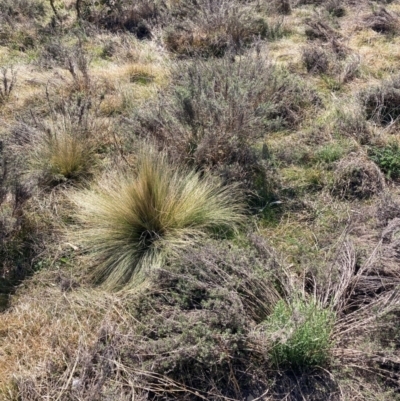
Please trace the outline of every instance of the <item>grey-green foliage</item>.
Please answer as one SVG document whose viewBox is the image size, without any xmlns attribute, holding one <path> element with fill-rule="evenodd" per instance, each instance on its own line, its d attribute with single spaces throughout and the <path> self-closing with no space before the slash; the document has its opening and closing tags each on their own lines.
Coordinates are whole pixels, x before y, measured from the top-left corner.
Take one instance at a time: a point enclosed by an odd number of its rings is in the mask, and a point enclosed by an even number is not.
<svg viewBox="0 0 400 401">
<path fill-rule="evenodd" d="M 169 93 L 163 94 L 154 106 L 139 110 L 132 120 L 136 134 L 145 137 L 151 137 L 174 158 L 194 166 L 198 169 L 211 169 L 218 172 L 228 182 L 235 181 L 240 183 L 253 194 L 255 193 L 264 199 L 272 192 L 269 187 L 272 180 L 271 168 L 263 159 L 257 146 L 268 132 L 293 129 L 298 126 L 304 117 L 307 109 L 313 108 L 319 101 L 315 92 L 299 80 L 297 76 L 273 65 L 261 57 L 247 57 L 233 61 L 227 57 L 219 60 L 199 61 L 182 64 L 173 72 L 173 83 Z"/>
</svg>

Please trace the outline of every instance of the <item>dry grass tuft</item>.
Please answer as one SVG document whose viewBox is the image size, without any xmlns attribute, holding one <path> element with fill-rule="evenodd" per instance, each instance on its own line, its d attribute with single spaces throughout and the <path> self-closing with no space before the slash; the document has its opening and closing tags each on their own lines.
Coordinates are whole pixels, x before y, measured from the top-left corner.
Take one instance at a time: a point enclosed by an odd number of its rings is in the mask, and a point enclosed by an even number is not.
<svg viewBox="0 0 400 401">
<path fill-rule="evenodd" d="M 40 137 L 40 142 L 37 143 L 31 157 L 31 168 L 39 173 L 41 182 L 46 185 L 53 185 L 61 182 L 68 181 L 81 180 L 89 177 L 93 170 L 95 158 L 95 154 L 93 149 L 86 139 L 65 131 L 54 133 L 43 133 Z"/>
<path fill-rule="evenodd" d="M 307 72 L 312 73 L 327 73 L 329 69 L 330 65 L 330 59 L 329 55 L 325 50 L 318 46 L 308 46 L 303 49 L 302 58 L 307 70 Z"/>
<path fill-rule="evenodd" d="M 398 16 L 388 11 L 383 7 L 382 7 L 375 11 L 370 15 L 366 17 L 364 21 L 366 26 L 370 28 L 376 32 L 384 34 L 395 34 L 399 32 L 400 26 L 400 22 Z"/>
<path fill-rule="evenodd" d="M 305 32 L 308 39 L 312 40 L 319 39 L 324 42 L 328 42 L 340 39 L 341 36 L 339 32 L 332 28 L 323 16 L 316 13 L 313 17 L 307 18 L 305 22 L 306 24 L 306 30 Z"/>
<path fill-rule="evenodd" d="M 353 153 L 339 162 L 336 168 L 335 180 L 333 184 L 333 193 L 338 197 L 342 199 L 364 199 L 380 193 L 385 187 L 385 180 L 383 175 L 377 165 L 362 155 L 358 155 Z"/>
<path fill-rule="evenodd" d="M 93 275 L 96 281 L 105 283 L 107 288 L 117 289 L 127 285 L 132 288 L 139 273 L 163 264 L 165 255 L 181 247 L 191 245 L 210 231 L 225 235 L 243 222 L 244 217 L 240 194 L 235 186 L 223 187 L 209 175 L 202 176 L 192 170 L 171 164 L 164 153 L 159 153 L 149 146 L 144 146 L 137 155 L 136 171 L 123 173 L 109 178 L 91 189 L 74 195 L 73 199 L 79 208 L 76 216 L 81 224 L 78 234 L 78 240 L 92 256 L 94 265 Z"/>
<path fill-rule="evenodd" d="M 396 122 L 400 116 L 400 76 L 395 76 L 385 81 L 381 85 L 368 88 L 361 92 L 360 96 L 363 103 L 367 119 L 370 119 L 381 125 L 386 126 L 390 125 Z"/>
</svg>

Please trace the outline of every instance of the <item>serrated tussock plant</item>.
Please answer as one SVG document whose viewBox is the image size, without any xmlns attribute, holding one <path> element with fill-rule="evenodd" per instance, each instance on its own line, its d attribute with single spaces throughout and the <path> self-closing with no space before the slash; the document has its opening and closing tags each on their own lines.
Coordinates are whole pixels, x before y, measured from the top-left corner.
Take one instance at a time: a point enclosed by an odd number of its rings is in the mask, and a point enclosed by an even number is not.
<svg viewBox="0 0 400 401">
<path fill-rule="evenodd" d="M 184 166 L 171 164 L 165 153 L 160 153 L 148 146 L 140 148 L 137 155 L 135 171 L 119 173 L 107 178 L 93 188 L 75 194 L 73 198 L 78 207 L 77 218 L 82 226 L 78 233 L 81 243 L 93 259 L 93 278 L 110 290 L 133 287 L 137 282 L 138 277 L 143 277 L 143 272 L 153 267 L 161 266 L 167 255 L 184 246 L 193 244 L 208 233 L 224 235 L 234 232 L 244 220 L 244 210 L 241 194 L 236 186 L 224 186 L 212 176 L 198 173 Z"/>
<path fill-rule="evenodd" d="M 41 136 L 40 141 L 31 158 L 31 168 L 42 172 L 41 180 L 48 184 L 61 182 L 69 180 L 76 180 L 89 176 L 94 163 L 94 153 L 91 145 L 85 139 L 67 132 L 58 132 L 57 134 L 45 133 Z"/>
</svg>

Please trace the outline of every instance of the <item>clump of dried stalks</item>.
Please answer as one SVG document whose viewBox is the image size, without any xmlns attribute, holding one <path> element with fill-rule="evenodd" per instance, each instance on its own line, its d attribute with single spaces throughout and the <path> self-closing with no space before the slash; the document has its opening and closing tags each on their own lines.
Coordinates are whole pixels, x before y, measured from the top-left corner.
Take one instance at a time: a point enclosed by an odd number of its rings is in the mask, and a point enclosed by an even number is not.
<svg viewBox="0 0 400 401">
<path fill-rule="evenodd" d="M 22 374 L 16 380 L 17 393 L 28 401 L 39 400 L 43 396 L 63 400 L 72 397 L 82 400 L 109 397 L 123 400 L 131 398 L 142 400 L 180 399 L 185 400 L 241 400 L 248 397 L 255 399 L 280 400 L 342 400 L 347 390 L 332 372 L 340 371 L 340 376 L 352 380 L 349 370 L 355 369 L 379 375 L 386 383 L 398 379 L 396 353 L 387 350 L 381 352 L 365 351 L 358 345 L 379 330 L 384 331 L 388 326 L 382 324 L 382 319 L 397 311 L 400 305 L 399 287 L 400 277 L 396 269 L 383 272 L 380 261 L 383 248 L 381 241 L 367 258 L 361 261 L 354 245 L 344 236 L 328 256 L 327 266 L 322 270 L 310 268 L 303 279 L 288 274 L 278 263 L 274 252 L 260 237 L 252 236 L 246 253 L 229 244 L 211 243 L 180 255 L 173 265 L 153 272 L 150 278 L 150 285 L 137 294 L 127 294 L 117 302 L 110 300 L 113 310 L 103 320 L 92 343 L 64 353 L 64 364 L 47 363 L 48 369 Z M 274 364 L 270 354 L 279 338 L 292 335 L 289 331 L 268 333 L 268 318 L 281 301 L 291 305 L 295 294 L 301 294 L 304 299 L 335 316 L 327 356 L 324 366 L 288 368 Z M 292 315 L 294 327 L 301 327 L 305 317 L 297 312 Z M 79 292 L 73 290 L 68 297 L 72 309 Z"/>
<path fill-rule="evenodd" d="M 336 169 L 336 174 L 332 190 L 335 195 L 342 199 L 364 199 L 380 193 L 385 187 L 385 178 L 377 165 L 363 156 L 352 153 L 346 158 L 338 162 Z"/>
<path fill-rule="evenodd" d="M 382 7 L 365 18 L 364 22 L 366 26 L 379 33 L 386 34 L 395 34 L 399 32 L 400 26 L 400 22 L 398 16 L 388 11 L 383 7 Z"/>
</svg>

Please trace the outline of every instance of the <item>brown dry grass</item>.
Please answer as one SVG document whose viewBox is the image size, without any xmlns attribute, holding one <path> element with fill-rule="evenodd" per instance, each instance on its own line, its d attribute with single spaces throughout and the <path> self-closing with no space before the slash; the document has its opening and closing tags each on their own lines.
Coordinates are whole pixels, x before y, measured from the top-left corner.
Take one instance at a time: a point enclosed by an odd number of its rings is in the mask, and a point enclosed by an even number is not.
<svg viewBox="0 0 400 401">
<path fill-rule="evenodd" d="M 285 271 L 285 285 L 336 309 L 338 317 L 334 332 L 335 345 L 331 354 L 332 365 L 320 371 L 298 375 L 269 371 L 267 376 L 276 378 L 276 386 L 259 389 L 259 399 L 278 400 L 396 400 L 399 380 L 398 297 L 396 287 L 399 283 L 398 183 L 384 179 L 379 169 L 367 158 L 369 147 L 389 143 L 397 133 L 396 123 L 386 128 L 366 119 L 357 94 L 393 76 L 400 66 L 398 25 L 399 3 L 393 2 L 383 5 L 395 19 L 384 21 L 393 33 L 376 32 L 375 25 L 379 8 L 374 2 L 375 14 L 368 1 L 343 2 L 346 12 L 343 17 L 327 16 L 324 4 L 311 0 L 292 5 L 291 13 L 284 16 L 285 36 L 272 41 L 253 38 L 254 30 L 242 32 L 253 46 L 241 56 L 248 58 L 261 54 L 270 63 L 307 81 L 319 95 L 319 105 L 311 110 L 298 109 L 302 117 L 293 125 L 275 133 L 261 117 L 262 110 L 274 108 L 266 99 L 258 104 L 253 116 L 263 134 L 250 145 L 258 153 L 263 145 L 263 160 L 269 167 L 264 177 L 273 183 L 273 197 L 261 201 L 252 218 L 251 226 L 272 244 Z M 47 191 L 35 186 L 25 164 L 9 165 L 27 186 L 32 186 L 32 197 L 26 211 L 45 233 L 46 251 L 35 256 L 34 266 L 45 266 L 18 289 L 8 310 L 0 315 L 0 399 L 36 400 L 38 395 L 56 400 L 70 397 L 90 399 L 108 372 L 104 395 L 111 399 L 136 398 L 229 399 L 220 391 L 222 382 L 214 383 L 207 374 L 184 379 L 207 378 L 211 391 L 198 393 L 171 374 L 166 375 L 149 367 L 154 362 L 161 366 L 160 353 L 170 362 L 178 353 L 190 354 L 199 344 L 173 346 L 176 336 L 153 343 L 146 334 L 135 337 L 140 324 L 135 318 L 137 297 L 161 296 L 158 313 L 141 316 L 155 321 L 148 325 L 150 336 L 162 331 L 166 323 L 175 330 L 183 320 L 210 329 L 209 316 L 216 316 L 216 309 L 230 298 L 227 289 L 237 278 L 220 288 L 222 298 L 188 313 L 163 301 L 177 302 L 169 293 L 173 286 L 139 290 L 137 295 L 113 295 L 86 285 L 84 257 L 75 243 L 65 244 L 59 232 L 71 224 L 70 205 L 55 191 L 70 191 L 68 187 Z M 135 112 L 161 100 L 157 107 L 163 111 L 176 79 L 170 72 L 182 63 L 166 50 L 166 33 L 187 10 L 188 3 L 176 0 L 167 2 L 167 8 L 177 10 L 177 14 L 151 26 L 152 40 L 141 41 L 126 32 L 100 31 L 86 22 L 76 24 L 75 1 L 67 0 L 64 7 L 56 1 L 61 20 L 54 17 L 49 4 L 45 6 L 46 18 L 35 20 L 19 14 L 11 30 L 7 21 L 0 28 L 0 60 L 3 65 L 13 65 L 18 72 L 16 85 L 10 97 L 0 106 L 1 142 L 7 145 L 16 127 L 36 121 L 48 125 L 54 107 L 59 124 L 63 117 L 58 108 L 64 103 L 82 96 L 97 99 L 94 125 L 97 164 L 92 166 L 96 177 L 104 167 L 125 169 L 136 160 L 133 143 Z M 204 52 L 218 39 L 205 29 L 211 21 L 186 21 L 175 33 L 181 48 L 188 46 Z M 45 44 L 51 37 L 74 56 L 77 46 L 87 61 L 87 73 L 75 67 L 76 77 L 59 61 L 43 62 Z M 313 29 L 322 35 L 322 40 L 312 40 L 313 46 L 331 55 L 330 68 L 317 74 L 308 74 L 302 59 L 303 48 L 311 43 L 306 34 L 311 22 Z M 244 368 L 236 368 L 230 343 L 218 334 L 218 354 L 228 355 L 227 381 L 231 399 L 247 398 L 250 394 L 241 391 L 239 377 Z M 265 356 L 272 341 L 264 336 L 261 344 L 252 337 L 248 344 L 262 369 L 255 376 L 264 378 L 268 361 Z M 250 2 L 235 1 L 236 7 L 270 23 L 275 16 Z M 153 120 L 158 134 L 166 132 L 173 138 L 183 139 L 178 132 L 170 130 L 179 113 L 171 120 Z M 137 345 L 141 362 L 151 360 L 148 365 L 133 364 L 125 358 Z M 228 107 L 214 121 L 237 121 L 237 114 Z M 27 157 L 28 147 L 24 144 L 14 153 L 23 160 Z M 6 201 L 1 212 L 10 217 L 15 213 Z M 79 388 L 79 377 L 85 377 L 87 389 Z M 231 54 L 232 65 L 239 66 L 239 56 Z M 221 318 L 236 317 L 231 308 Z M 191 124 L 191 133 L 199 134 L 198 125 Z M 215 82 L 213 94 L 224 90 Z M 338 154 L 331 159 L 330 149 L 339 149 Z M 168 270 L 162 279 L 174 280 Z M 239 252 L 248 255 L 248 243 Z M 251 302 L 256 305 L 260 300 L 250 295 Z M 346 54 L 338 56 L 336 48 L 342 49 Z M 150 382 L 154 394 L 146 392 Z M 184 289 L 195 280 L 186 280 Z M 202 344 L 210 337 L 203 333 Z M 323 24 L 315 24 L 318 14 Z M 219 35 L 222 28 L 216 27 L 214 33 Z M 195 60 L 198 66 L 209 62 Z M 232 242 L 242 244 L 241 236 Z M 192 37 L 185 31 L 189 25 Z M 227 123 L 226 132 L 233 132 Z M 77 392 L 69 393 L 74 385 Z"/>
</svg>

